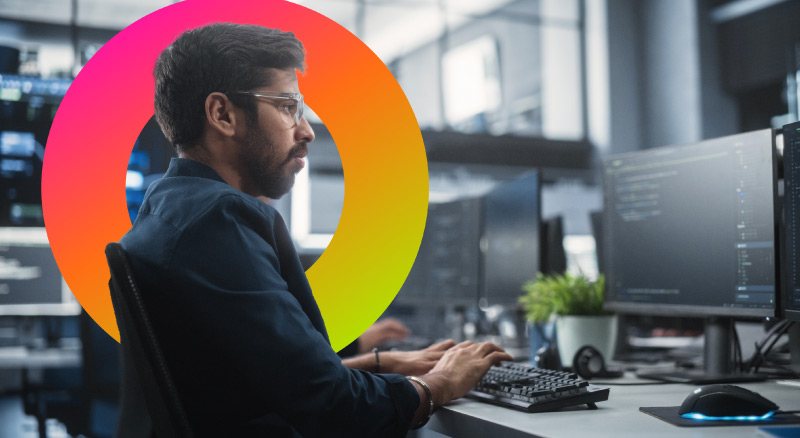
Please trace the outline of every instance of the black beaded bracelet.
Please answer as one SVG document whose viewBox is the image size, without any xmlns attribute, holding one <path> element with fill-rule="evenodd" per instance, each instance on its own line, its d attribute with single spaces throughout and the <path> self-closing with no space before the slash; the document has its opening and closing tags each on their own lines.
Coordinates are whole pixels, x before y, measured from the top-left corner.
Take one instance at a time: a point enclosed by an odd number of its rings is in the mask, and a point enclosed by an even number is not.
<svg viewBox="0 0 800 438">
<path fill-rule="evenodd" d="M 422 421 L 413 427 L 413 429 L 418 429 L 422 427 L 427 424 L 431 417 L 434 411 L 434 402 L 431 391 L 427 384 L 421 379 L 417 377 L 413 376 L 407 376 L 406 378 L 411 381 L 418 383 L 424 390 L 427 397 L 429 401 L 429 408 L 427 417 Z"/>
<path fill-rule="evenodd" d="M 379 351 L 377 347 L 376 347 L 372 349 L 372 351 L 375 355 L 376 366 L 376 370 L 375 373 L 379 373 L 381 372 L 381 368 L 379 356 Z"/>
</svg>

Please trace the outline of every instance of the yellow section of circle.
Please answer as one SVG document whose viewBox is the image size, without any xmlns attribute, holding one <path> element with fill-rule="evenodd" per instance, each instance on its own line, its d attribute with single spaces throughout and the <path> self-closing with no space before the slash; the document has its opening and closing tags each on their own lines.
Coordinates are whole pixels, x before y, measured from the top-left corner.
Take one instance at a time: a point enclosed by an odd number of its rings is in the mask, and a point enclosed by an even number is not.
<svg viewBox="0 0 800 438">
<path fill-rule="evenodd" d="M 428 202 L 428 172 L 424 147 L 416 120 L 402 92 L 382 63 L 373 78 L 382 79 L 366 89 L 367 94 L 380 101 L 394 103 L 369 112 L 359 111 L 360 124 L 352 125 L 351 112 L 345 111 L 338 117 L 323 117 L 339 149 L 345 178 L 345 198 L 339 225 L 328 248 L 307 273 L 315 297 L 327 326 L 333 348 L 338 351 L 362 333 L 389 305 L 407 277 L 417 253 L 424 229 Z M 309 99 L 310 104 L 321 114 L 327 114 L 325 106 Z"/>
</svg>

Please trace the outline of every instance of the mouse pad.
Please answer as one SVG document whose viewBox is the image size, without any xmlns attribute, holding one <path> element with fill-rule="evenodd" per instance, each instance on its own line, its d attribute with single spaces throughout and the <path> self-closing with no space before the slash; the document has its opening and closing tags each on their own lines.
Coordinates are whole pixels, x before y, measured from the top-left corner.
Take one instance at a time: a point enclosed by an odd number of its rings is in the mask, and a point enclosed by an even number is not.
<svg viewBox="0 0 800 438">
<path fill-rule="evenodd" d="M 700 420 L 683 418 L 678 413 L 679 406 L 673 406 L 669 407 L 639 407 L 640 411 L 676 426 L 683 427 L 699 427 L 722 426 L 742 426 L 765 425 L 777 425 L 800 424 L 800 417 L 789 414 L 776 415 L 765 420 L 755 421 L 736 421 L 714 420 Z"/>
</svg>

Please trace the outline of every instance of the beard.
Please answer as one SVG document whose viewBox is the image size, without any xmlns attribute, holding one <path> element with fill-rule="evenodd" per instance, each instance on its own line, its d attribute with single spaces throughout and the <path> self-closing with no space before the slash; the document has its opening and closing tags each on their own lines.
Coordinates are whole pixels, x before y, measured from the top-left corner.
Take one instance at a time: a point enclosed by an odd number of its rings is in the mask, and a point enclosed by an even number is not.
<svg viewBox="0 0 800 438">
<path fill-rule="evenodd" d="M 246 193 L 256 196 L 262 195 L 272 199 L 278 199 L 288 192 L 293 187 L 295 180 L 295 174 L 301 170 L 294 162 L 294 159 L 307 151 L 307 145 L 302 143 L 291 148 L 286 156 L 279 156 L 278 147 L 275 140 L 264 130 L 257 123 L 253 123 L 241 148 L 238 159 L 239 172 L 242 177 L 242 188 Z"/>
</svg>

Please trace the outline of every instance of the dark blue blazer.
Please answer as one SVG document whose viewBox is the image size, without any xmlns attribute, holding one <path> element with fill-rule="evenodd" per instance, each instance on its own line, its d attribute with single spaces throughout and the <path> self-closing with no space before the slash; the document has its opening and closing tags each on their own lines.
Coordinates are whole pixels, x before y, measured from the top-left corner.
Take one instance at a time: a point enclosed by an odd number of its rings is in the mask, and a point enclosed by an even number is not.
<svg viewBox="0 0 800 438">
<path fill-rule="evenodd" d="M 143 293 L 179 391 L 183 394 L 190 419 L 206 436 L 404 436 L 420 401 L 416 390 L 403 376 L 346 369 L 330 346 L 325 325 L 283 220 L 272 207 L 227 185 L 210 167 L 188 159 L 173 159 L 165 176 L 150 186 L 133 227 L 121 240 Z"/>
</svg>

